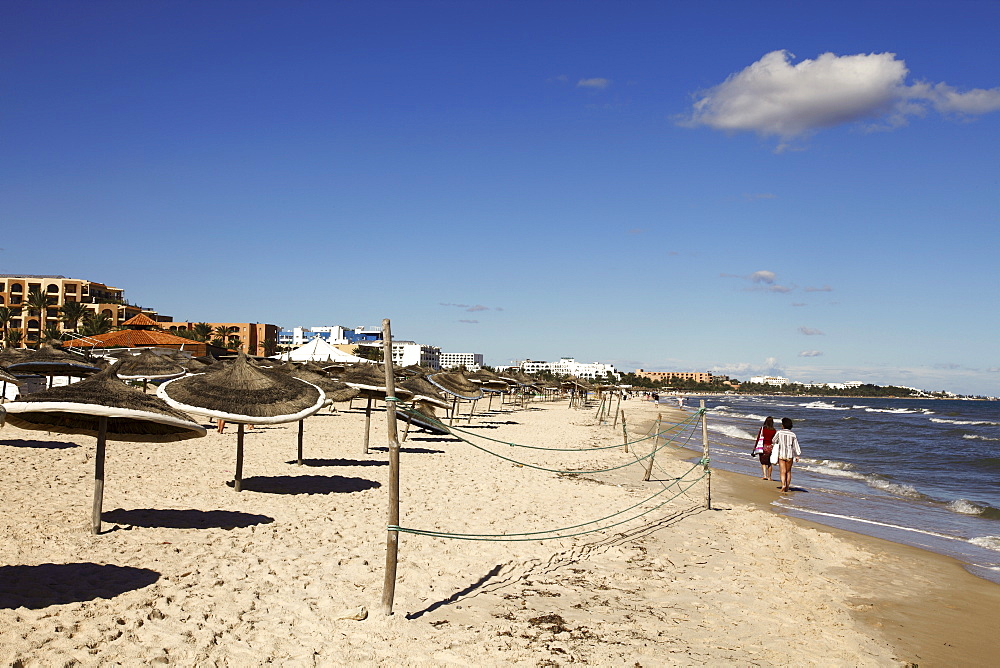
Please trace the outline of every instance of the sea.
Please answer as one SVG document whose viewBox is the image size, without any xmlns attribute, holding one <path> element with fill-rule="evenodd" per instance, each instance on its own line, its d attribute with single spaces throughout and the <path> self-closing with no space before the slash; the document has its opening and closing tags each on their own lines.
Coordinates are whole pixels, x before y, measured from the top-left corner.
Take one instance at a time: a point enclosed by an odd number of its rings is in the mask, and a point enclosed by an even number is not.
<svg viewBox="0 0 1000 668">
<path fill-rule="evenodd" d="M 685 410 L 696 410 L 700 399 L 706 400 L 711 466 L 755 477 L 763 485 L 775 485 L 762 480 L 759 460 L 749 455 L 764 418 L 791 418 L 802 449 L 802 457 L 793 469 L 792 492 L 779 493 L 774 505 L 787 514 L 955 557 L 976 575 L 1000 584 L 1000 401 L 802 397 L 726 396 L 685 396 Z M 701 450 L 700 434 L 687 445 Z M 778 466 L 774 466 L 773 477 L 778 480 Z M 677 401 L 663 396 L 664 404 Z"/>
</svg>

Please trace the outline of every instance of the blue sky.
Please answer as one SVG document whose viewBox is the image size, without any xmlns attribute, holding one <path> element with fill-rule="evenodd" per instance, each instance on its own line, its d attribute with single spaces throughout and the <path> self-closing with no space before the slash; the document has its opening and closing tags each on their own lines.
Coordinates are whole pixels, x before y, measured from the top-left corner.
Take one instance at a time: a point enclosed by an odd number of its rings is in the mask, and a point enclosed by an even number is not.
<svg viewBox="0 0 1000 668">
<path fill-rule="evenodd" d="M 459 352 L 483 352 L 493 365 L 524 358 L 614 362 L 620 369 L 709 370 L 742 378 L 772 372 L 802 381 L 858 381 L 1000 395 L 1000 238 L 1000 54 L 995 48 L 1000 2 L 698 2 L 42 2 L 0 2 L 0 211 L 4 228 L 0 264 L 2 273 L 60 274 L 123 286 L 129 299 L 181 320 L 258 321 L 290 326 L 375 324 L 389 316 L 395 335 Z"/>
</svg>

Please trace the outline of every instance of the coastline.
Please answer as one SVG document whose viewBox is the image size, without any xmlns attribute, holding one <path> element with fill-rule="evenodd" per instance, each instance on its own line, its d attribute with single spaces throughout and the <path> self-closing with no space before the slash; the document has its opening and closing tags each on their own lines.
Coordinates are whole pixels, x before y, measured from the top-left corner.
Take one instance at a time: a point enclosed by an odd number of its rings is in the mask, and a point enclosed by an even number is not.
<svg viewBox="0 0 1000 668">
<path fill-rule="evenodd" d="M 1000 638 L 996 633 L 1000 618 L 1000 586 L 983 579 L 968 571 L 961 561 L 938 553 L 784 514 L 771 504 L 779 497 L 776 485 L 748 475 L 713 468 L 713 485 L 718 491 L 712 498 L 751 505 L 774 513 L 793 523 L 834 536 L 876 556 L 877 563 L 848 570 L 848 580 L 862 595 L 853 602 L 854 615 L 895 648 L 897 655 L 912 663 L 935 666 L 991 666 L 1000 652 Z"/>
<path fill-rule="evenodd" d="M 702 482 L 646 519 L 587 535 L 520 542 L 469 541 L 402 534 L 394 616 L 381 614 L 387 470 L 383 419 L 373 418 L 372 453 L 360 452 L 365 411 L 343 407 L 307 420 L 304 467 L 294 463 L 296 425 L 263 426 L 248 432 L 244 492 L 236 493 L 224 483 L 232 475 L 234 432 L 154 446 L 118 442 L 108 445 L 105 533 L 93 537 L 86 528 L 93 485 L 93 438 L 4 429 L 0 557 L 0 661 L 29 668 L 74 659 L 82 663 L 159 663 L 242 665 L 273 661 L 288 665 L 564 665 L 570 663 L 657 666 L 696 665 L 988 665 L 998 649 L 994 635 L 976 636 L 997 614 L 1000 588 L 976 578 L 945 557 L 788 517 L 771 510 L 769 492 L 740 475 L 714 471 L 713 511 L 705 510 Z M 564 474 L 522 466 L 448 438 L 412 433 L 401 454 L 402 526 L 453 532 L 507 534 L 578 525 L 641 501 L 693 467 L 688 449 L 659 458 L 657 474 L 647 483 L 634 466 L 594 474 L 587 471 L 617 466 L 636 454 L 596 447 L 621 442 L 621 425 L 594 425 L 594 409 L 570 409 L 561 401 L 478 416 L 464 431 L 500 439 L 495 452 L 551 469 L 575 468 L 579 473 Z M 691 416 L 633 399 L 624 403 L 631 439 L 646 431 L 657 414 Z M 515 450 L 507 442 L 562 448 L 585 446 L 583 453 Z"/>
</svg>

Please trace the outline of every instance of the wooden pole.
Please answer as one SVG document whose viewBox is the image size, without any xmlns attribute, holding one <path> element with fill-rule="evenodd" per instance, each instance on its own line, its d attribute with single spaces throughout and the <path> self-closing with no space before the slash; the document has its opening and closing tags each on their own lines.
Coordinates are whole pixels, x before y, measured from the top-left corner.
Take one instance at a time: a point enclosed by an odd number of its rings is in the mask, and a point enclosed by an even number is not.
<svg viewBox="0 0 1000 668">
<path fill-rule="evenodd" d="M 452 407 L 450 412 L 449 421 L 449 426 L 453 426 L 456 414 L 458 401 L 458 396 L 454 397 Z"/>
<path fill-rule="evenodd" d="M 599 423 L 603 422 L 603 413 L 605 405 L 605 398 L 602 396 L 600 404 L 595 418 Z"/>
<path fill-rule="evenodd" d="M 623 438 L 624 452 L 629 453 L 628 442 L 628 437 L 626 423 L 626 418 L 623 410 L 621 414 L 622 420 L 623 434 Z"/>
<path fill-rule="evenodd" d="M 370 431 L 371 415 L 372 402 L 373 400 L 370 394 L 367 399 L 365 424 L 364 447 L 364 454 L 369 454 Z"/>
<path fill-rule="evenodd" d="M 302 466 L 303 462 L 303 447 L 304 425 L 304 418 L 298 422 L 298 460 L 297 462 L 298 466 Z"/>
<path fill-rule="evenodd" d="M 658 445 L 658 439 L 660 434 L 662 414 L 659 413 L 655 425 L 655 429 L 652 452 L 651 452 L 644 476 L 643 481 L 650 481 L 651 473 L 653 467 L 655 456 Z"/>
<path fill-rule="evenodd" d="M 106 437 L 108 420 L 107 416 L 100 416 L 99 421 L 95 462 L 95 485 L 92 518 L 92 533 L 96 535 L 101 534 L 104 484 L 105 480 L 105 467 Z"/>
<path fill-rule="evenodd" d="M 471 424 L 475 411 L 477 400 L 473 400 L 469 415 L 467 420 L 468 424 Z"/>
<path fill-rule="evenodd" d="M 237 454 L 236 467 L 234 481 L 234 490 L 241 493 L 244 450 L 244 433 L 245 425 L 239 422 L 237 436 Z"/>
<path fill-rule="evenodd" d="M 700 408 L 702 412 L 702 425 L 703 461 L 706 478 L 706 508 L 711 510 L 711 471 L 709 463 L 709 445 L 707 427 L 707 415 L 705 412 L 705 399 L 700 400 Z"/>
<path fill-rule="evenodd" d="M 399 445 L 396 428 L 396 409 L 394 400 L 386 400 L 389 459 L 389 494 L 388 525 L 393 526 L 399 525 Z M 393 606 L 398 556 L 398 531 L 388 529 L 387 534 L 385 575 L 382 602 L 385 615 L 391 615 Z M 389 319 L 382 319 L 386 385 L 388 396 L 394 396 L 395 392 L 392 364 L 391 332 Z"/>
<path fill-rule="evenodd" d="M 616 427 L 618 422 L 620 412 L 622 415 L 623 413 L 619 406 L 619 409 L 615 411 L 615 416 L 614 420 L 613 427 Z"/>
</svg>

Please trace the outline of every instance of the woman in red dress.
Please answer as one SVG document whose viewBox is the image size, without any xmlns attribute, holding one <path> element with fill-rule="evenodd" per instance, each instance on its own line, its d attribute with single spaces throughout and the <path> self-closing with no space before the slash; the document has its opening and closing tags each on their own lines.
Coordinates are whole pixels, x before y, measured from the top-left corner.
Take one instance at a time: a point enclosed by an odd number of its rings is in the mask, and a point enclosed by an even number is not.
<svg viewBox="0 0 1000 668">
<path fill-rule="evenodd" d="M 773 446 L 773 439 L 776 432 L 773 421 L 773 417 L 768 416 L 765 420 L 759 432 L 755 448 L 754 453 L 758 455 L 762 470 L 762 479 L 767 480 L 771 480 L 772 470 L 772 465 L 770 460 Z"/>
</svg>

